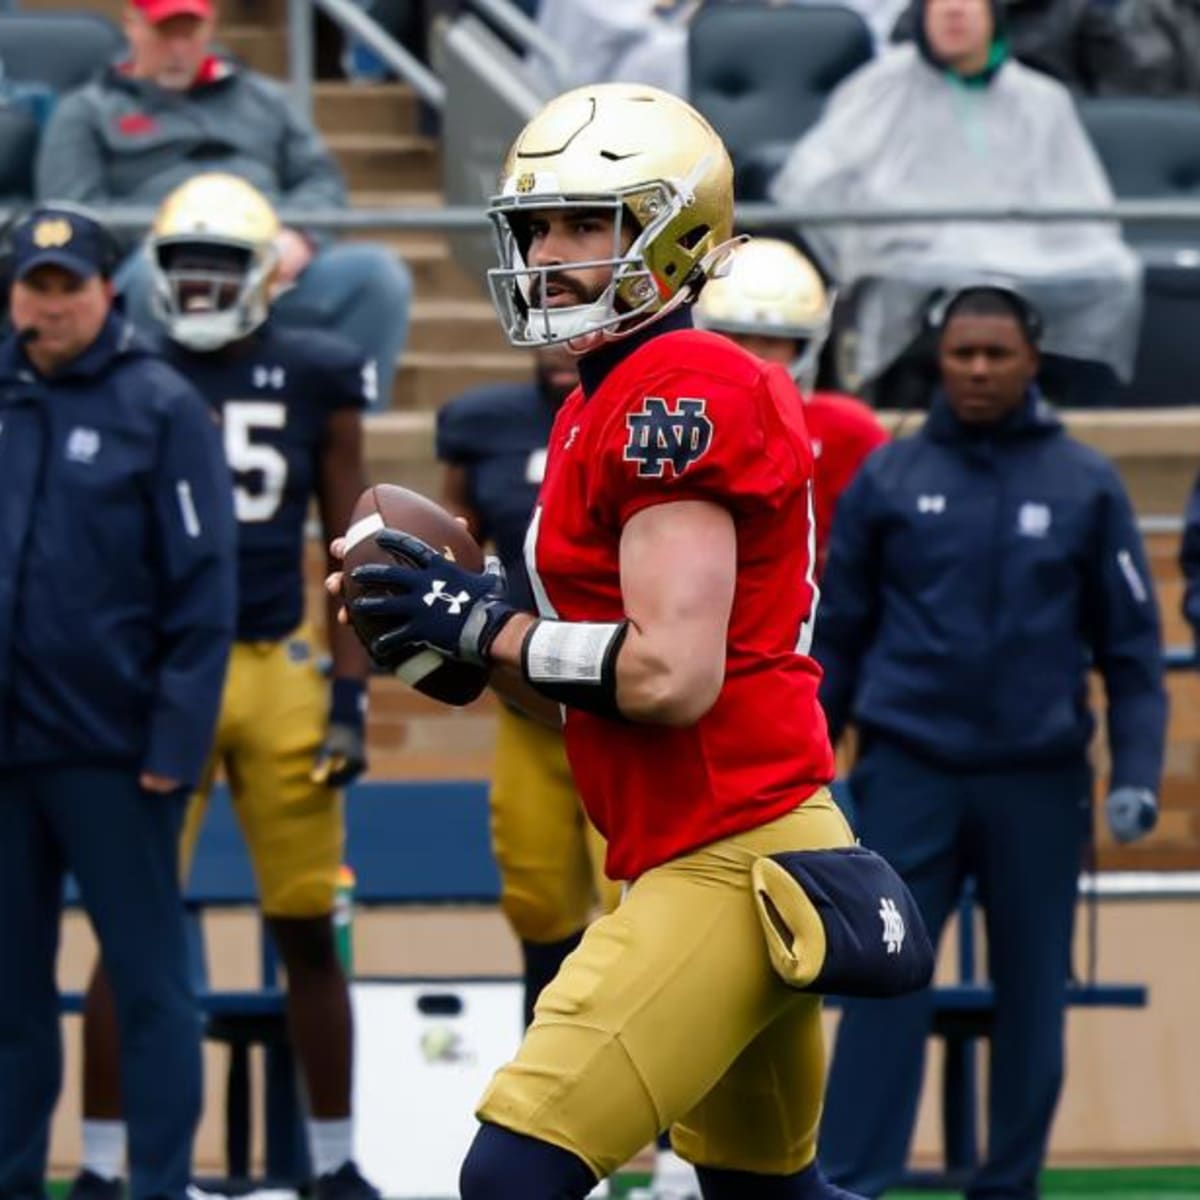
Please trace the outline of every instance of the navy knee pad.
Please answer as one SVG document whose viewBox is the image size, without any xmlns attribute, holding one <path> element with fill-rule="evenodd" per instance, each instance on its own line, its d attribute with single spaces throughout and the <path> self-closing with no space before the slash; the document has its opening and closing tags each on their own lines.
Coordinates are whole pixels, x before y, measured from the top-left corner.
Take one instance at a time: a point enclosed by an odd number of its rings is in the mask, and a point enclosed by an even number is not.
<svg viewBox="0 0 1200 1200">
<path fill-rule="evenodd" d="M 583 1200 L 595 1186 L 597 1181 L 590 1167 L 574 1154 L 551 1144 L 489 1123 L 482 1123 L 462 1165 L 459 1183 L 461 1200 Z"/>
<path fill-rule="evenodd" d="M 799 1172 L 785 1176 L 769 1176 L 747 1172 L 726 1170 L 698 1166 L 697 1171 L 704 1200 L 862 1200 L 862 1198 L 834 1186 L 826 1180 L 815 1162 Z"/>
</svg>

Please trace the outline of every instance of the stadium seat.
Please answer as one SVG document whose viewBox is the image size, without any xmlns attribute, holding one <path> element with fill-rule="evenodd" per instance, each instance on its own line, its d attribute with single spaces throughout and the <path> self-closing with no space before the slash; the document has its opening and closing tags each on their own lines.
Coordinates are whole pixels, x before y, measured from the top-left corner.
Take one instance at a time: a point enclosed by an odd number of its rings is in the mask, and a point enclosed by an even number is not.
<svg viewBox="0 0 1200 1200">
<path fill-rule="evenodd" d="M 0 62 L 4 63 L 4 79 L 15 82 L 39 82 L 47 85 L 60 95 L 83 84 L 115 57 L 125 45 L 123 35 L 112 21 L 98 14 L 79 12 L 0 13 Z"/>
<path fill-rule="evenodd" d="M 1200 403 L 1200 291 L 1200 222 L 1172 223 L 1130 222 L 1124 228 L 1126 238 L 1142 258 L 1144 269 L 1144 314 L 1133 380 L 1121 393 L 1122 404 L 1164 406 Z M 1078 100 L 1080 116 L 1108 174 L 1119 200 L 1200 200 L 1200 106 L 1193 101 L 1142 97 L 1103 97 Z"/>
<path fill-rule="evenodd" d="M 22 203 L 33 194 L 33 163 L 40 131 L 37 121 L 31 116 L 15 109 L 0 108 L 0 206 Z"/>
<path fill-rule="evenodd" d="M 689 40 L 690 98 L 725 140 L 737 171 L 736 188 L 740 199 L 764 199 L 767 185 L 798 138 L 818 119 L 828 95 L 843 78 L 873 57 L 873 44 L 868 26 L 854 10 L 834 5 L 784 5 L 761 3 L 717 4 L 703 6 L 691 22 Z"/>
</svg>

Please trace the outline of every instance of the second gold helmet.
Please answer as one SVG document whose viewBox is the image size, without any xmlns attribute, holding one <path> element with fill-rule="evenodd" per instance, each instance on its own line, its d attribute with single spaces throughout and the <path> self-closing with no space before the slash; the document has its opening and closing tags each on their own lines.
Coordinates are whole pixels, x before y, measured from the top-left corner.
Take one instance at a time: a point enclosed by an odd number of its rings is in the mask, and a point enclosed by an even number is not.
<svg viewBox="0 0 1200 1200">
<path fill-rule="evenodd" d="M 830 329 L 832 299 L 815 267 L 795 246 L 781 240 L 767 238 L 750 240 L 735 251 L 721 276 L 707 282 L 694 308 L 696 325 L 719 332 L 793 340 L 800 348 L 791 365 L 791 374 L 803 391 L 809 392 L 814 384 L 820 353 Z"/>
<path fill-rule="evenodd" d="M 266 320 L 279 259 L 275 241 L 281 227 L 276 212 L 264 195 L 242 178 L 226 173 L 204 173 L 189 180 L 170 193 L 159 207 L 147 245 L 151 268 L 153 308 L 173 340 L 200 352 L 212 351 L 248 335 Z"/>
<path fill-rule="evenodd" d="M 675 96 L 651 87 L 613 82 L 576 89 L 550 101 L 517 137 L 504 163 L 500 193 L 490 201 L 489 214 L 497 236 L 501 266 L 488 271 L 489 287 L 506 332 L 513 345 L 529 346 L 569 341 L 602 331 L 608 336 L 622 336 L 692 296 L 732 235 L 733 175 L 730 158 L 719 136 L 696 110 Z M 537 307 L 535 281 L 550 269 L 529 266 L 527 220 L 530 213 L 569 208 L 610 211 L 615 219 L 612 257 L 574 266 L 612 266 L 612 282 L 595 302 L 561 308 Z M 622 232 L 632 229 L 633 239 L 627 250 L 621 248 Z"/>
</svg>

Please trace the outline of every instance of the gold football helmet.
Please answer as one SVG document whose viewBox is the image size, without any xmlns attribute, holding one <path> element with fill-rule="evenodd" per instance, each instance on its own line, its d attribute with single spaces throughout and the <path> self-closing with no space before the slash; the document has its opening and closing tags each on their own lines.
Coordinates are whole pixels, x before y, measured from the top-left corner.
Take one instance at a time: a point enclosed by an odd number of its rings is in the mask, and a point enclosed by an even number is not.
<svg viewBox="0 0 1200 1200">
<path fill-rule="evenodd" d="M 733 210 L 733 173 L 729 156 L 720 138 L 698 112 L 677 97 L 649 86 L 614 83 L 577 88 L 550 101 L 517 137 L 504 163 L 500 194 L 491 200 L 488 212 L 497 236 L 500 266 L 488 272 L 489 287 L 508 338 L 517 347 L 569 342 L 599 332 L 610 338 L 621 337 L 691 298 L 730 246 Z M 614 226 L 611 258 L 534 268 L 528 264 L 529 218 L 534 213 L 568 208 L 612 211 Z M 586 268 L 611 266 L 613 279 L 595 302 L 557 308 L 536 306 L 534 298 L 545 294 L 547 272 L 565 267 Z M 622 252 L 622 229 L 633 231 L 633 242 Z"/>
<path fill-rule="evenodd" d="M 257 189 L 236 175 L 209 172 L 192 178 L 169 194 L 158 210 L 147 245 L 151 271 L 153 309 L 174 341 L 200 352 L 212 351 L 247 336 L 266 319 L 279 259 L 275 241 L 281 225 L 271 204 Z"/>
<path fill-rule="evenodd" d="M 721 276 L 707 282 L 695 306 L 696 325 L 721 333 L 793 340 L 800 348 L 789 369 L 800 390 L 807 395 L 815 383 L 820 353 L 830 329 L 833 299 L 813 265 L 797 248 L 784 241 L 768 238 L 751 240 L 738 248 Z"/>
</svg>

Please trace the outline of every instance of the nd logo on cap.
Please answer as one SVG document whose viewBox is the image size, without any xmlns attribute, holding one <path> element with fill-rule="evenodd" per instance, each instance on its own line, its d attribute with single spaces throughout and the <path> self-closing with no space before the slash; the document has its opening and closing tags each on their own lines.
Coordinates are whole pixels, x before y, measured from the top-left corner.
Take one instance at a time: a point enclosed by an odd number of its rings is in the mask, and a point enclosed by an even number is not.
<svg viewBox="0 0 1200 1200">
<path fill-rule="evenodd" d="M 32 241 L 40 249 L 55 248 L 65 246 L 71 241 L 73 234 L 72 226 L 67 219 L 59 217 L 42 219 L 35 227 L 32 233 Z"/>
</svg>

